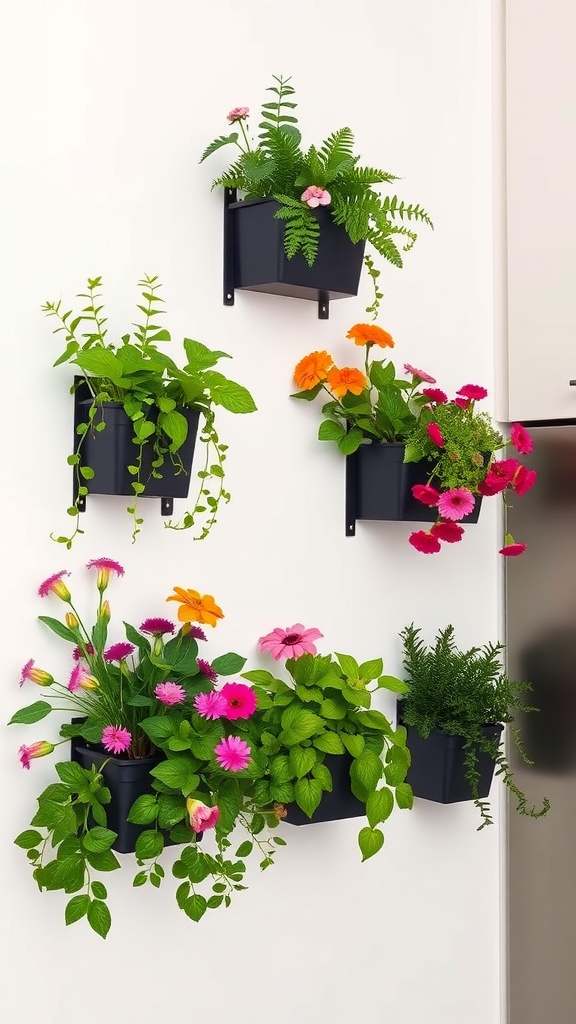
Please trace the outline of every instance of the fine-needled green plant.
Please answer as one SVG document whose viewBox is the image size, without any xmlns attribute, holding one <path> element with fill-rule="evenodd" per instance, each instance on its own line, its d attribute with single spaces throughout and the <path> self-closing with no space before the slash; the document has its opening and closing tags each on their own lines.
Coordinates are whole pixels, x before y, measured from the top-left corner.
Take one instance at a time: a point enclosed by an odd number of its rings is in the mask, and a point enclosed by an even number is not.
<svg viewBox="0 0 576 1024">
<path fill-rule="evenodd" d="M 197 525 L 200 531 L 194 539 L 203 539 L 215 524 L 220 503 L 229 501 L 230 495 L 224 485 L 227 445 L 221 443 L 216 427 L 215 407 L 220 406 L 232 413 L 251 413 L 257 408 L 248 390 L 212 368 L 223 358 L 230 358 L 226 352 L 211 350 L 201 343 L 189 338 L 182 340 L 186 363 L 181 367 L 158 348 L 158 344 L 171 341 L 170 333 L 158 321 L 163 314 L 158 277 L 145 275 L 138 283 L 141 293 L 133 333 L 126 333 L 117 341 L 109 340 L 100 292 L 102 277 L 88 279 L 86 292 L 78 294 L 83 306 L 78 312 L 63 309 L 61 300 L 45 302 L 42 310 L 59 323 L 53 333 L 64 333 L 66 346 L 54 365 L 68 363 L 77 368 L 78 378 L 71 388 L 72 393 L 81 384 L 87 387 L 91 398 L 84 423 L 78 424 L 75 448 L 67 458 L 76 475 L 77 497 L 67 513 L 74 519 L 74 528 L 69 536 L 53 536 L 54 540 L 70 548 L 76 536 L 81 533 L 79 504 L 88 493 L 94 471 L 82 456 L 87 435 L 106 429 L 106 403 L 117 402 L 123 407 L 133 429 L 134 457 L 127 469 L 132 477 L 133 500 L 127 510 L 132 518 L 134 541 L 143 522 L 138 509 L 138 502 L 151 478 L 161 479 L 164 468 L 171 464 L 177 475 L 187 472 L 179 455 L 188 435 L 188 422 L 181 409 L 198 409 L 201 417 L 200 440 L 205 445 L 205 458 L 198 474 L 199 488 L 193 509 L 185 513 L 179 522 L 167 521 L 166 528 L 184 530 Z M 152 452 L 148 476 L 143 469 L 144 451 Z"/>
<path fill-rule="evenodd" d="M 493 823 L 489 802 L 478 798 L 479 773 L 477 767 L 479 753 L 486 753 L 494 760 L 497 774 L 517 800 L 517 810 L 520 814 L 535 818 L 545 815 L 551 806 L 545 797 L 539 809 L 528 805 L 526 796 L 515 783 L 500 737 L 488 740 L 482 733 L 483 726 L 494 724 L 509 725 L 511 736 L 523 761 L 530 764 L 522 745 L 519 728 L 514 725 L 514 712 L 528 713 L 539 710 L 524 703 L 523 694 L 531 689 L 530 683 L 510 680 L 502 668 L 501 657 L 505 645 L 491 643 L 462 652 L 457 648 L 452 624 L 441 630 L 430 647 L 421 639 L 421 630 L 409 624 L 400 634 L 404 647 L 404 664 L 410 689 L 401 702 L 402 723 L 413 728 L 425 739 L 435 729 L 464 739 L 465 776 L 482 819 L 479 829 Z"/>
<path fill-rule="evenodd" d="M 235 127 L 229 134 L 218 137 L 205 149 L 200 162 L 228 144 L 236 146 L 241 153 L 213 183 L 213 188 L 219 186 L 241 190 L 245 199 L 274 198 L 281 206 L 274 215 L 285 222 L 285 249 L 288 260 L 301 252 L 310 267 L 314 264 L 318 251 L 320 227 L 315 211 L 321 206 L 327 207 L 335 223 L 343 227 L 353 243 L 366 241 L 387 261 L 398 267 L 403 265 L 402 251 L 411 249 L 417 237 L 412 225 L 419 222 L 432 228 L 431 218 L 419 204 L 409 204 L 395 196 L 381 195 L 380 186 L 397 180 L 395 175 L 383 170 L 360 165 L 360 157 L 354 154 L 354 136 L 350 128 L 344 127 L 331 133 L 318 145 L 303 148 L 295 110 L 294 91 L 290 78 L 273 76 L 274 83 L 267 90 L 272 99 L 262 105 L 258 141 L 251 141 L 247 128 L 249 107 L 236 107 L 228 115 L 228 122 Z M 365 263 L 375 289 L 374 304 L 367 309 L 376 316 L 382 294 L 378 286 L 379 273 L 370 257 L 366 255 Z"/>
</svg>

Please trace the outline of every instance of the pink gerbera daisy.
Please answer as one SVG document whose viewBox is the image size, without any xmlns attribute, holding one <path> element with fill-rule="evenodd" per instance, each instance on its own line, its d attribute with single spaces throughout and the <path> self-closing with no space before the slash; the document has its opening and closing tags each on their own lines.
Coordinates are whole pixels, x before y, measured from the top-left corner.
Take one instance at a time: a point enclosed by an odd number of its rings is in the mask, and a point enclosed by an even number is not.
<svg viewBox="0 0 576 1024">
<path fill-rule="evenodd" d="M 115 560 L 103 557 L 103 558 L 94 559 L 88 562 L 86 568 L 90 569 L 94 568 L 97 569 L 97 588 L 101 593 L 107 588 L 111 572 L 120 577 L 124 575 L 124 568 Z"/>
<path fill-rule="evenodd" d="M 439 447 L 443 447 L 445 442 L 442 432 L 438 424 L 432 422 L 427 424 L 426 431 L 428 435 L 435 445 Z"/>
<path fill-rule="evenodd" d="M 218 691 L 212 691 L 210 692 L 197 694 L 194 699 L 194 705 L 199 715 L 208 719 L 217 719 L 221 718 L 226 714 L 228 707 L 228 703 L 225 697 Z"/>
<path fill-rule="evenodd" d="M 167 681 L 157 685 L 154 690 L 155 695 L 157 699 L 167 706 L 172 706 L 184 702 L 186 698 L 186 691 L 181 685 L 171 681 Z"/>
<path fill-rule="evenodd" d="M 175 626 L 171 621 L 161 617 L 151 617 L 144 620 L 144 621 L 140 626 L 140 632 L 147 633 L 156 636 L 161 636 L 165 634 L 173 634 L 175 630 Z"/>
<path fill-rule="evenodd" d="M 130 747 L 132 740 L 131 734 L 127 729 L 110 725 L 104 728 L 102 735 L 102 743 L 106 751 L 116 754 L 124 753 Z"/>
<path fill-rule="evenodd" d="M 461 540 L 464 533 L 464 528 L 455 522 L 447 521 L 449 522 L 438 522 L 433 525 L 430 532 L 433 536 L 444 542 L 451 543 L 455 543 Z"/>
<path fill-rule="evenodd" d="M 249 686 L 245 684 L 231 682 L 224 685 L 220 691 L 220 695 L 227 701 L 227 707 L 224 717 L 231 721 L 242 718 L 247 719 L 255 712 L 257 703 L 256 696 L 253 689 Z"/>
<path fill-rule="evenodd" d="M 216 745 L 215 750 L 216 761 L 223 768 L 230 771 L 241 771 L 246 767 L 250 759 L 250 746 L 245 741 L 238 737 L 234 736 L 230 736 L 223 739 Z"/>
<path fill-rule="evenodd" d="M 522 495 L 533 487 L 537 478 L 537 471 L 533 470 L 529 470 L 524 466 L 520 464 L 513 481 L 513 487 L 517 495 Z"/>
<path fill-rule="evenodd" d="M 464 410 L 466 410 L 470 407 L 471 403 L 470 399 L 461 397 L 457 397 L 454 399 L 454 403 Z"/>
<path fill-rule="evenodd" d="M 474 507 L 474 496 L 467 488 L 453 488 L 441 494 L 438 504 L 438 509 L 440 514 L 443 518 L 456 521 L 460 520 L 470 513 Z"/>
<path fill-rule="evenodd" d="M 63 570 L 50 576 L 40 584 L 38 591 L 39 596 L 44 597 L 51 593 L 55 594 L 67 603 L 70 599 L 70 593 L 66 585 L 62 582 L 63 578 L 71 574 L 67 571 Z"/>
<path fill-rule="evenodd" d="M 526 549 L 526 544 L 513 542 L 505 545 L 499 552 L 501 554 L 508 557 L 513 556 L 518 556 L 524 553 Z"/>
<path fill-rule="evenodd" d="M 429 398 L 432 403 L 439 404 L 445 404 L 448 400 L 446 393 L 440 389 L 431 387 L 429 388 L 422 389 L 422 394 Z"/>
<path fill-rule="evenodd" d="M 457 391 L 457 395 L 462 397 L 471 401 L 476 401 L 481 400 L 487 397 L 488 391 L 483 387 L 472 384 L 464 385 L 464 386 Z"/>
<path fill-rule="evenodd" d="M 124 641 L 112 645 L 104 652 L 103 657 L 105 661 L 109 662 L 118 661 L 122 661 L 126 659 L 134 652 L 135 648 L 133 644 Z"/>
<path fill-rule="evenodd" d="M 410 544 L 418 551 L 422 553 L 438 553 L 441 549 L 440 541 L 430 532 L 424 531 L 414 531 L 408 538 Z"/>
<path fill-rule="evenodd" d="M 276 628 L 270 633 L 259 639 L 260 650 L 270 652 L 276 661 L 282 658 L 297 658 L 306 653 L 317 654 L 317 649 L 313 641 L 324 636 L 317 628 L 306 629 L 302 623 L 297 623 L 285 629 Z"/>
<path fill-rule="evenodd" d="M 434 506 L 437 504 L 440 494 L 435 488 L 429 485 L 423 485 L 417 484 L 412 487 L 412 493 L 415 499 L 428 506 Z"/>
<path fill-rule="evenodd" d="M 218 673 L 215 671 L 207 660 L 201 658 L 197 658 L 197 663 L 200 673 L 213 682 L 216 682 L 218 678 Z"/>
<path fill-rule="evenodd" d="M 510 429 L 510 440 L 517 451 L 522 454 L 527 454 L 531 452 L 533 447 L 533 441 L 531 436 L 521 423 L 514 423 Z"/>
<path fill-rule="evenodd" d="M 425 382 L 433 385 L 437 380 L 425 372 L 411 365 L 406 363 L 403 369 L 414 377 L 418 377 L 421 382 Z"/>
</svg>

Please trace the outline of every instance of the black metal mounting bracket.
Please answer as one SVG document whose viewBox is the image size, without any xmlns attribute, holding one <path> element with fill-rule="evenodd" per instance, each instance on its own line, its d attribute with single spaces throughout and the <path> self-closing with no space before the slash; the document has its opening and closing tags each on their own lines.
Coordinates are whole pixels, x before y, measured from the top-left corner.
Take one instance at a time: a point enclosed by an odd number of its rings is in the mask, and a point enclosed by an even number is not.
<svg viewBox="0 0 576 1024">
<path fill-rule="evenodd" d="M 224 221 L 223 282 L 223 302 L 225 306 L 233 306 L 235 301 L 234 286 L 235 277 L 234 268 L 234 218 L 229 206 L 237 201 L 237 189 L 225 187 L 224 192 Z"/>
<path fill-rule="evenodd" d="M 173 511 L 174 505 L 173 498 L 169 497 L 161 497 L 161 516 L 169 516 L 173 515 Z"/>
<path fill-rule="evenodd" d="M 345 536 L 350 537 L 355 536 L 356 530 L 357 500 L 356 502 L 357 486 L 357 462 L 355 454 L 346 456 L 345 479 Z"/>
<path fill-rule="evenodd" d="M 318 301 L 318 319 L 323 320 L 329 320 L 329 315 L 330 305 L 328 296 L 327 295 L 324 297 L 320 297 Z"/>
</svg>

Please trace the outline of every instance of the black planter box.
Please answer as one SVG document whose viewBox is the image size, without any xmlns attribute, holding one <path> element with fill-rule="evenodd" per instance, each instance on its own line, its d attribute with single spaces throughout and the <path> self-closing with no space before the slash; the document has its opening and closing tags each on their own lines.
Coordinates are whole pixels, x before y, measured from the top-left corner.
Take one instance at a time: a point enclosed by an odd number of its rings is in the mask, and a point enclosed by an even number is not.
<svg viewBox="0 0 576 1024">
<path fill-rule="evenodd" d="M 143 831 L 155 827 L 151 825 L 136 825 L 126 820 L 132 806 L 137 798 L 145 794 L 153 793 L 150 771 L 165 759 L 163 755 L 133 760 L 112 757 L 104 751 L 96 749 L 81 739 L 73 739 L 71 746 L 71 760 L 76 762 L 83 768 L 89 770 L 93 764 L 98 768 L 106 761 L 108 762 L 102 772 L 105 782 L 111 793 L 111 801 L 105 808 L 108 827 L 119 835 L 111 848 L 120 853 L 132 853 L 135 849 L 136 840 Z M 173 845 L 168 832 L 163 831 L 165 845 Z M 202 838 L 200 833 L 196 839 Z"/>
<path fill-rule="evenodd" d="M 381 443 L 374 442 L 361 445 L 355 453 L 347 457 L 351 462 L 351 486 L 355 488 L 356 519 L 419 522 L 435 522 L 438 517 L 438 508 L 427 506 L 413 497 L 412 487 L 417 484 L 426 484 L 430 473 L 430 463 L 426 460 L 416 463 L 404 463 L 405 444 L 399 443 Z M 464 523 L 477 523 L 479 516 L 482 498 L 477 496 L 473 511 L 459 522 Z"/>
<path fill-rule="evenodd" d="M 336 755 L 330 754 L 325 756 L 324 764 L 331 772 L 333 783 L 332 792 L 324 792 L 321 803 L 310 819 L 295 802 L 287 805 L 287 817 L 283 820 L 290 824 L 299 826 L 315 823 L 358 817 L 366 814 L 365 804 L 355 797 L 351 790 L 350 769 L 352 762 L 352 757 L 347 754 Z"/>
<path fill-rule="evenodd" d="M 228 230 L 224 245 L 231 246 L 233 254 L 233 287 L 323 302 L 329 300 L 357 295 L 362 266 L 365 242 L 352 243 L 344 228 L 335 224 L 328 207 L 315 209 L 314 213 L 320 225 L 319 249 L 314 265 L 310 268 L 300 252 L 291 259 L 286 258 L 284 247 L 284 221 L 273 217 L 281 205 L 273 199 L 257 199 L 230 203 L 227 208 Z"/>
<path fill-rule="evenodd" d="M 426 739 L 422 738 L 413 727 L 407 726 L 407 746 L 411 755 L 411 763 L 406 779 L 416 797 L 444 804 L 465 801 L 473 799 L 470 787 L 465 777 L 463 739 L 439 730 L 433 730 Z M 489 794 L 494 772 L 495 764 L 492 758 L 486 753 L 478 752 L 477 769 L 480 775 L 478 783 L 478 797 L 485 798 Z M 482 732 L 485 738 L 490 739 L 502 736 L 503 725 L 484 725 Z"/>
<path fill-rule="evenodd" d="M 137 479 L 129 473 L 127 467 L 136 464 L 138 448 L 133 442 L 133 425 L 120 402 L 104 402 L 97 413 L 94 424 L 104 420 L 106 424 L 104 431 L 97 431 L 92 427 L 86 432 L 81 450 L 81 462 L 94 470 L 94 479 L 81 480 L 90 493 L 135 496 L 131 484 Z M 146 486 L 141 496 L 154 497 L 187 498 L 190 485 L 191 471 L 200 414 L 198 409 L 178 408 L 179 412 L 188 420 L 188 434 L 186 440 L 177 454 L 184 466 L 185 472 L 177 473 L 168 455 L 159 471 L 162 475 L 161 479 L 152 478 L 152 462 L 155 457 L 151 440 L 144 446 L 140 482 Z M 78 442 L 76 427 L 82 423 L 88 424 L 88 411 L 92 401 L 86 397 L 86 384 L 79 386 L 75 394 L 75 448 Z M 148 418 L 152 420 L 158 415 L 158 409 L 151 409 Z"/>
</svg>

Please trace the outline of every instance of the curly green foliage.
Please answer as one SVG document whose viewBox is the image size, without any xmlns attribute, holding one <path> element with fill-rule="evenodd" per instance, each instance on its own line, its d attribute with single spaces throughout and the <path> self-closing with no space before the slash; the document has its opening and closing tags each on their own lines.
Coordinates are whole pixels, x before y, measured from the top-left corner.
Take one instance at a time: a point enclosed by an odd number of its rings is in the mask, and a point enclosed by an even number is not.
<svg viewBox="0 0 576 1024">
<path fill-rule="evenodd" d="M 404 665 L 410 690 L 402 700 L 402 720 L 426 739 L 434 729 L 464 738 L 465 776 L 470 786 L 471 794 L 482 816 L 481 828 L 492 823 L 487 802 L 478 798 L 478 757 L 481 752 L 488 754 L 494 761 L 505 785 L 516 796 L 518 813 L 532 817 L 541 817 L 549 810 L 549 801 L 545 798 L 540 809 L 528 806 L 526 797 L 516 785 L 499 738 L 487 739 L 481 730 L 485 725 L 513 723 L 515 712 L 529 713 L 539 710 L 525 703 L 522 694 L 531 689 L 530 683 L 512 681 L 502 669 L 501 658 L 505 646 L 491 643 L 462 652 L 457 648 L 452 624 L 439 631 L 432 646 L 427 646 L 421 638 L 421 631 L 411 624 L 400 633 L 404 647 Z M 518 729 L 512 726 L 510 733 L 524 763 L 531 763 L 523 750 Z"/>
<path fill-rule="evenodd" d="M 476 413 L 468 409 L 463 409 L 454 403 L 435 406 L 433 412 L 423 408 L 414 430 L 407 439 L 406 461 L 415 462 L 425 459 L 431 461 L 431 479 L 444 490 L 463 486 L 476 494 L 479 485 L 486 475 L 487 465 L 493 453 L 504 445 L 502 434 L 493 427 L 490 415 L 486 412 Z M 427 434 L 427 427 L 432 421 L 439 426 L 444 439 L 444 446 L 440 449 Z"/>
</svg>

